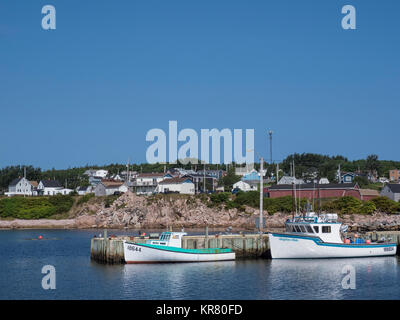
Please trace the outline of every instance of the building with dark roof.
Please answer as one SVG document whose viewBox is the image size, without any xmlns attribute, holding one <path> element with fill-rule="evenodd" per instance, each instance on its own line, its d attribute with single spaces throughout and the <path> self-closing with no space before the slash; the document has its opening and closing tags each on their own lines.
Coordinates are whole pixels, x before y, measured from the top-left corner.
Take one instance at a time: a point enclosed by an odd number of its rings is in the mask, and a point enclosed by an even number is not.
<svg viewBox="0 0 400 320">
<path fill-rule="evenodd" d="M 8 190 L 8 192 L 4 193 L 8 196 L 21 195 L 28 196 L 32 196 L 37 195 L 37 185 L 38 185 L 36 181 L 29 181 L 25 178 L 24 177 L 20 177 L 12 180 L 9 185 Z"/>
<path fill-rule="evenodd" d="M 380 194 L 381 196 L 385 196 L 397 202 L 400 201 L 400 184 L 386 184 L 383 188 Z"/>
<path fill-rule="evenodd" d="M 74 190 L 68 189 L 64 189 L 62 185 L 56 180 L 41 180 L 38 185 L 37 189 L 39 195 L 48 195 L 50 196 L 58 194 L 68 194 Z"/>
</svg>

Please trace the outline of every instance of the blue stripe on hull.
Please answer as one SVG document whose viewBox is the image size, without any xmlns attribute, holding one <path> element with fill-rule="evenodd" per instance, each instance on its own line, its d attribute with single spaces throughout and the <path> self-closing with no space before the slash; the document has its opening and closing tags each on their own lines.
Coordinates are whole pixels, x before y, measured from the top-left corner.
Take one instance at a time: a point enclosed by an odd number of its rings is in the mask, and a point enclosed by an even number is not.
<svg viewBox="0 0 400 320">
<path fill-rule="evenodd" d="M 322 246 L 336 247 L 355 248 L 371 248 L 390 247 L 396 247 L 396 243 L 376 244 L 349 244 L 341 243 L 343 244 L 337 243 L 326 243 L 322 241 L 319 237 L 305 236 L 286 234 L 272 233 L 273 236 L 278 237 L 294 238 L 299 239 L 310 240 L 314 241 L 317 245 Z"/>
</svg>

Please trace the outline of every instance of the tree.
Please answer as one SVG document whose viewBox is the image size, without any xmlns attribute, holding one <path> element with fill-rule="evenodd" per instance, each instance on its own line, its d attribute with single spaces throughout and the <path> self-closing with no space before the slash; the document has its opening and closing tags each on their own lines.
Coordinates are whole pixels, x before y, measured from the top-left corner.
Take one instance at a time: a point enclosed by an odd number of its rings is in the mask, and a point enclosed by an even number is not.
<svg viewBox="0 0 400 320">
<path fill-rule="evenodd" d="M 241 180 L 240 176 L 239 176 L 235 174 L 235 170 L 233 167 L 228 170 L 227 175 L 222 178 L 222 180 L 224 187 L 225 190 L 230 190 L 233 188 L 233 184 Z"/>
<path fill-rule="evenodd" d="M 365 166 L 366 168 L 370 173 L 377 172 L 380 166 L 378 159 L 378 155 L 374 154 L 372 154 L 367 157 Z"/>
</svg>

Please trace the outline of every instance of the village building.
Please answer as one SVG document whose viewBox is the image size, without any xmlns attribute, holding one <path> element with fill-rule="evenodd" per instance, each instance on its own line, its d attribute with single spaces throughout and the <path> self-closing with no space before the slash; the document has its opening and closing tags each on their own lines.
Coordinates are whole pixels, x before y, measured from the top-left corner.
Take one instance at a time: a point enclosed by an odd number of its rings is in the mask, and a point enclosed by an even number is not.
<svg viewBox="0 0 400 320">
<path fill-rule="evenodd" d="M 368 201 L 374 198 L 376 198 L 380 196 L 379 192 L 377 190 L 369 189 L 360 189 L 360 194 L 361 200 L 366 201 Z"/>
<path fill-rule="evenodd" d="M 38 195 L 51 196 L 57 195 L 58 194 L 67 195 L 73 192 L 74 190 L 66 188 L 65 188 L 56 180 L 41 180 L 38 185 L 37 189 Z"/>
<path fill-rule="evenodd" d="M 320 184 L 329 184 L 330 183 L 328 179 L 326 178 L 320 178 L 318 182 Z"/>
<path fill-rule="evenodd" d="M 217 187 L 218 183 L 217 179 L 213 176 L 206 175 L 203 171 L 199 171 L 193 174 L 188 174 L 182 177 L 188 177 L 192 180 L 195 185 L 195 191 L 196 193 L 205 192 L 204 187 L 204 183 L 206 188 L 209 191 L 215 191 L 216 186 Z"/>
<path fill-rule="evenodd" d="M 264 188 L 264 194 L 271 198 L 276 198 L 286 196 L 293 196 L 294 190 L 294 186 L 297 199 L 298 198 L 307 198 L 310 200 L 320 198 L 327 198 L 348 196 L 352 196 L 358 199 L 361 199 L 360 191 L 358 184 L 354 183 L 328 184 L 303 184 L 295 185 L 291 184 L 281 185 L 274 185 L 270 187 Z"/>
<path fill-rule="evenodd" d="M 356 175 L 354 173 L 348 172 L 346 173 L 341 174 L 340 179 L 340 183 L 352 183 Z"/>
<path fill-rule="evenodd" d="M 249 181 L 253 181 L 261 179 L 260 178 L 260 176 L 258 172 L 254 169 L 249 172 L 243 175 L 241 179 L 241 180 L 245 182 Z"/>
<path fill-rule="evenodd" d="M 174 192 L 172 193 L 189 194 L 195 194 L 195 186 L 193 182 L 190 178 L 186 177 L 176 177 L 172 178 L 167 178 L 159 182 L 158 186 L 156 188 L 156 192 L 159 193 L 169 193 Z"/>
<path fill-rule="evenodd" d="M 250 184 L 246 182 L 242 181 L 239 181 L 234 184 L 233 185 L 233 189 L 239 189 L 245 192 L 250 191 L 257 191 L 257 186 L 253 184 Z"/>
<path fill-rule="evenodd" d="M 93 169 L 89 169 L 85 171 L 84 174 L 85 175 L 90 176 L 88 177 L 94 176 L 96 175 L 96 171 L 98 171 Z"/>
<path fill-rule="evenodd" d="M 35 181 L 28 181 L 26 178 L 22 177 L 15 179 L 11 181 L 8 188 L 8 192 L 4 193 L 8 196 L 20 195 L 31 196 L 37 195 L 37 189 L 38 183 Z"/>
<path fill-rule="evenodd" d="M 101 170 L 97 170 L 95 176 L 104 178 L 107 177 L 108 173 L 108 171 L 103 169 L 99 169 Z"/>
<path fill-rule="evenodd" d="M 91 186 L 86 186 L 82 187 L 78 187 L 76 190 L 76 191 L 78 194 L 79 195 L 85 195 L 89 193 L 93 193 L 94 192 L 94 188 Z"/>
<path fill-rule="evenodd" d="M 235 170 L 235 175 L 242 176 L 243 176 L 251 172 L 254 168 L 254 164 L 246 164 L 246 166 L 244 167 L 236 167 Z"/>
<path fill-rule="evenodd" d="M 389 170 L 389 180 L 393 182 L 399 182 L 400 180 L 400 170 L 396 169 L 392 170 Z"/>
<path fill-rule="evenodd" d="M 397 202 L 400 201 L 400 184 L 386 184 L 381 191 L 380 195 L 383 196 L 384 196 Z"/>
<path fill-rule="evenodd" d="M 94 190 L 95 196 L 104 196 L 113 195 L 115 194 L 124 193 L 128 191 L 128 187 L 124 182 L 120 181 L 103 179 L 95 188 Z"/>
<path fill-rule="evenodd" d="M 163 180 L 164 180 L 164 173 L 142 173 L 137 176 L 136 180 L 133 185 L 134 189 L 135 189 L 137 194 L 148 195 L 154 193 L 159 182 Z"/>
<path fill-rule="evenodd" d="M 122 180 L 127 181 L 133 181 L 137 178 L 138 174 L 138 172 L 136 171 L 123 171 L 119 174 L 122 179 Z"/>
<path fill-rule="evenodd" d="M 277 184 L 280 185 L 304 184 L 305 183 L 303 179 L 298 179 L 292 176 L 283 176 L 278 182 Z"/>
<path fill-rule="evenodd" d="M 55 195 L 59 193 L 63 188 L 63 186 L 56 180 L 41 180 L 38 185 L 37 190 L 38 188 L 38 194 L 41 195 Z"/>
<path fill-rule="evenodd" d="M 89 176 L 89 180 L 90 186 L 91 184 L 94 188 L 95 187 L 100 183 L 103 178 L 99 176 Z"/>
<path fill-rule="evenodd" d="M 388 183 L 390 182 L 388 178 L 384 177 L 379 177 L 378 181 L 383 184 Z"/>
</svg>

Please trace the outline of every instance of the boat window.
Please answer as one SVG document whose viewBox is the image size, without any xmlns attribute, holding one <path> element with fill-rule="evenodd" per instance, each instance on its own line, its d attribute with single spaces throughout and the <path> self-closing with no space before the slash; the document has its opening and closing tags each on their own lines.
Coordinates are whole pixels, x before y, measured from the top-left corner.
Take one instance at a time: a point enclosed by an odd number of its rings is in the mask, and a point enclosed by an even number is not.
<svg viewBox="0 0 400 320">
<path fill-rule="evenodd" d="M 295 232 L 301 232 L 300 228 L 296 225 L 294 225 Z"/>
<path fill-rule="evenodd" d="M 312 226 L 306 225 L 307 232 L 309 233 L 313 233 L 313 231 L 311 227 Z"/>
<path fill-rule="evenodd" d="M 306 233 L 306 230 L 304 226 L 300 226 L 302 232 L 305 233 Z"/>
<path fill-rule="evenodd" d="M 322 226 L 322 233 L 331 233 L 331 226 Z"/>
<path fill-rule="evenodd" d="M 313 227 L 315 231 L 315 233 L 319 233 L 319 226 L 313 226 Z"/>
<path fill-rule="evenodd" d="M 290 225 L 286 225 L 286 230 L 287 232 L 291 232 L 291 226 Z"/>
</svg>

